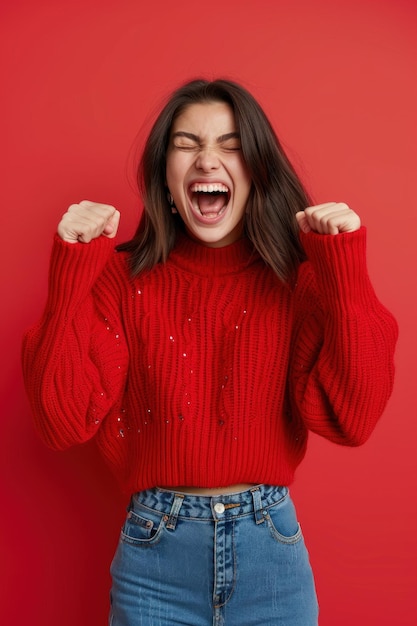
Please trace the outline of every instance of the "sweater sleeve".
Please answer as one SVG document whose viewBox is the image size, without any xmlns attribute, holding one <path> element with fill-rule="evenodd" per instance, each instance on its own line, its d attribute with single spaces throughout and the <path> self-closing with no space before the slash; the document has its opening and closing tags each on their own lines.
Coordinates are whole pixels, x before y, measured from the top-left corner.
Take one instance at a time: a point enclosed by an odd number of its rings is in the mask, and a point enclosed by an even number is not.
<svg viewBox="0 0 417 626">
<path fill-rule="evenodd" d="M 294 410 L 310 430 L 337 443 L 351 446 L 360 445 L 367 440 L 384 410 L 392 390 L 394 373 L 393 355 L 398 333 L 396 322 L 391 314 L 377 299 L 366 270 L 366 230 L 362 227 L 358 232 L 335 235 L 300 234 L 309 260 L 301 266 L 296 291 L 295 324 L 291 356 L 290 379 L 290 392 Z"/>
<path fill-rule="evenodd" d="M 49 274 L 49 286 L 46 306 L 40 321 L 26 332 L 23 339 L 22 358 L 24 381 L 33 414 L 36 430 L 47 445 L 55 449 L 63 449 L 75 444 L 84 442 L 93 437 L 108 412 L 120 397 L 125 383 L 128 358 L 120 317 L 117 296 L 120 288 L 110 272 L 104 272 L 115 254 L 112 239 L 101 237 L 88 244 L 71 244 L 64 242 L 56 235 L 52 251 Z M 106 282 L 106 296 L 104 304 L 94 293 L 94 284 L 104 273 Z"/>
</svg>

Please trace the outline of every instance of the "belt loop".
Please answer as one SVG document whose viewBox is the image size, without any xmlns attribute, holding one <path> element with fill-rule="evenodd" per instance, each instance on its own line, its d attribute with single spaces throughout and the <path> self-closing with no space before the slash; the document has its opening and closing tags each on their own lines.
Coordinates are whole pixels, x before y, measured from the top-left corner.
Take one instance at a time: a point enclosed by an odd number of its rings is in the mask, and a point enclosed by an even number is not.
<svg viewBox="0 0 417 626">
<path fill-rule="evenodd" d="M 256 524 L 264 523 L 265 519 L 262 504 L 261 498 L 261 494 L 258 486 L 255 488 L 251 489 L 251 493 L 253 501 Z"/>
<path fill-rule="evenodd" d="M 166 528 L 171 530 L 175 530 L 179 512 L 183 503 L 184 495 L 180 494 L 175 494 L 174 500 L 171 509 L 169 517 L 166 524 Z"/>
</svg>

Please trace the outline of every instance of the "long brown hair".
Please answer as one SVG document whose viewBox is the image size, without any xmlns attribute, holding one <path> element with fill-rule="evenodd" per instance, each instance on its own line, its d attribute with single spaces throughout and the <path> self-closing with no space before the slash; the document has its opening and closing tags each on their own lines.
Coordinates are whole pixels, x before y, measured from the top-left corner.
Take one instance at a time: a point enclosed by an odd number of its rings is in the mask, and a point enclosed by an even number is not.
<svg viewBox="0 0 417 626">
<path fill-rule="evenodd" d="M 305 256 L 299 240 L 295 213 L 304 209 L 311 204 L 309 197 L 284 151 L 265 113 L 251 94 L 237 83 L 222 79 L 211 81 L 197 79 L 185 84 L 173 93 L 157 118 L 147 139 L 137 173 L 137 179 L 144 205 L 144 211 L 134 237 L 129 241 L 119 245 L 117 249 L 130 252 L 131 273 L 136 274 L 166 260 L 174 245 L 180 218 L 171 212 L 167 196 L 166 179 L 166 157 L 173 121 L 189 106 L 197 103 L 214 102 L 224 102 L 232 108 L 241 139 L 242 155 L 252 179 L 252 186 L 245 213 L 245 232 L 266 264 L 270 266 L 283 281 L 288 281 Z"/>
</svg>

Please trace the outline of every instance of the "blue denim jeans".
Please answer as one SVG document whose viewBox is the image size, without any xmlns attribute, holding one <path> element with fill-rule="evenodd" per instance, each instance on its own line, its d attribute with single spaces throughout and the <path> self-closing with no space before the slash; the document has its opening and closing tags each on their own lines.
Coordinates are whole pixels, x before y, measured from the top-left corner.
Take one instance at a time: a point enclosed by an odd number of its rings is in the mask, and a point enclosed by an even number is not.
<svg viewBox="0 0 417 626">
<path fill-rule="evenodd" d="M 300 526 L 287 488 L 260 485 L 246 491 L 213 497 L 189 495 L 155 488 L 141 492 L 132 497 L 111 569 L 112 578 L 110 626 L 317 626 L 318 608 L 313 577 Z"/>
</svg>

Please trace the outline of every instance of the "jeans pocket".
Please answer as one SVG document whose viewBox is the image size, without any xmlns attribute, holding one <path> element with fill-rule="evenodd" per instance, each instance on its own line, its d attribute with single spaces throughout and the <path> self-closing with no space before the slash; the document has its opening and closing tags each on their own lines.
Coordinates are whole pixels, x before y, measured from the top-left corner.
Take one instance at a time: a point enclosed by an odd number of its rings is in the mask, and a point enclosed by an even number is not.
<svg viewBox="0 0 417 626">
<path fill-rule="evenodd" d="M 273 537 L 278 542 L 286 544 L 296 544 L 303 538 L 301 527 L 297 519 L 295 508 L 288 493 L 285 497 L 277 503 L 268 508 L 265 518 L 266 522 Z"/>
<path fill-rule="evenodd" d="M 148 545 L 156 543 L 160 540 L 164 525 L 163 515 L 150 511 L 140 511 L 129 509 L 128 513 L 121 531 L 121 541 L 133 545 Z"/>
</svg>

